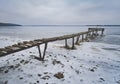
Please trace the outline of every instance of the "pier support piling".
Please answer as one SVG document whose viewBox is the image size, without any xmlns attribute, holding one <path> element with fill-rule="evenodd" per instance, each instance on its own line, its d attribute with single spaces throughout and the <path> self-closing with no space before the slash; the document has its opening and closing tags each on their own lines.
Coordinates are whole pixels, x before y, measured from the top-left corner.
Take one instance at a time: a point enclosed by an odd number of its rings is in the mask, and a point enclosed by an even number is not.
<svg viewBox="0 0 120 84">
<path fill-rule="evenodd" d="M 101 37 L 103 35 L 104 29 L 102 29 L 101 33 Z"/>
<path fill-rule="evenodd" d="M 87 42 L 88 40 L 88 34 L 87 32 L 85 39 Z"/>
<path fill-rule="evenodd" d="M 84 40 L 84 34 L 82 34 L 82 43 Z"/>
<path fill-rule="evenodd" d="M 65 48 L 68 48 L 67 39 L 65 39 Z"/>
<path fill-rule="evenodd" d="M 79 40 L 80 36 L 81 35 L 77 36 L 75 44 L 78 45 L 79 45 Z"/>
<path fill-rule="evenodd" d="M 72 39 L 72 48 L 70 49 L 74 49 L 75 47 L 74 40 L 74 36 Z"/>
<path fill-rule="evenodd" d="M 46 41 L 44 50 L 43 55 L 43 60 L 44 60 L 47 47 L 48 43 Z"/>
<path fill-rule="evenodd" d="M 44 61 L 46 51 L 47 47 L 47 43 L 48 45 L 47 41 L 44 45 L 46 45 L 44 47 L 43 56 L 41 53 L 40 45 L 38 45 L 38 47 L 39 57 L 35 57 L 35 59 L 37 59 L 41 61 Z"/>
<path fill-rule="evenodd" d="M 38 49 L 40 60 L 42 58 L 41 55 L 40 45 L 38 45 Z"/>
</svg>

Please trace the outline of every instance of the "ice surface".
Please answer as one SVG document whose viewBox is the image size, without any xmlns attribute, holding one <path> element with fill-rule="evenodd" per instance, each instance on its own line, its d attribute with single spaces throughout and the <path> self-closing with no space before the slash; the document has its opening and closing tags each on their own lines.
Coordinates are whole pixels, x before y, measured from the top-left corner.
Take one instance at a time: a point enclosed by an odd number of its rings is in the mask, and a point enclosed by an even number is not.
<svg viewBox="0 0 120 84">
<path fill-rule="evenodd" d="M 61 47 L 65 44 L 61 44 L 49 43 L 44 62 L 34 59 L 34 56 L 38 56 L 38 50 L 36 47 L 16 53 L 5 56 L 0 58 L 0 84 L 120 84 L 120 45 L 115 45 L 102 43 L 90 42 L 83 42 L 78 47 L 77 45 L 75 50 L 68 50 Z M 19 39 L 13 39 L 6 37 L 0 37 L 0 47 L 5 47 L 3 46 L 11 45 L 18 42 L 23 41 Z M 63 73 L 64 77 L 65 78 L 59 79 L 55 78 L 54 75 L 59 72 Z M 40 47 L 43 48 L 43 46 Z"/>
</svg>

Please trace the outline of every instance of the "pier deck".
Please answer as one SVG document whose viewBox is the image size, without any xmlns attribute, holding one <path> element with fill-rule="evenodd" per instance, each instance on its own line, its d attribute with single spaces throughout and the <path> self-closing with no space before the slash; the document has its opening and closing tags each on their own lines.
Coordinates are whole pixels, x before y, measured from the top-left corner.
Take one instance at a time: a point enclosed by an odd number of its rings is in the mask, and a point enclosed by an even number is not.
<svg viewBox="0 0 120 84">
<path fill-rule="evenodd" d="M 45 56 L 45 54 L 47 47 L 48 43 L 51 42 L 61 40 L 65 40 L 65 48 L 68 48 L 67 40 L 72 38 L 72 45 L 71 49 L 74 49 L 75 45 L 76 43 L 76 45 L 80 43 L 82 41 L 89 41 L 87 40 L 92 39 L 98 37 L 96 36 L 103 35 L 104 29 L 105 28 L 88 28 L 88 31 L 78 33 L 67 35 L 60 36 L 56 37 L 48 38 L 37 39 L 32 41 L 26 41 L 19 43 L 9 46 L 2 48 L 0 48 L 0 57 L 2 57 L 13 53 L 21 51 L 27 49 L 37 46 L 38 46 L 39 56 L 38 58 L 37 56 L 37 59 L 42 60 L 44 60 Z M 41 53 L 40 47 L 41 44 L 45 44 L 43 55 L 43 57 Z M 80 38 L 81 36 L 81 40 Z M 76 41 L 75 39 L 76 37 Z"/>
</svg>

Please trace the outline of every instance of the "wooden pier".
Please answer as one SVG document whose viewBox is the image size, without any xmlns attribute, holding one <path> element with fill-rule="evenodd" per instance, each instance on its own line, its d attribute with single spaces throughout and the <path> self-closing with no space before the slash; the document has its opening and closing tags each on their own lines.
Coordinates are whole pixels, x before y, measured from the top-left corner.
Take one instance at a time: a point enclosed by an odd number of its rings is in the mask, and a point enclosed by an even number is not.
<svg viewBox="0 0 120 84">
<path fill-rule="evenodd" d="M 56 37 L 48 38 L 39 39 L 31 41 L 25 41 L 21 43 L 15 44 L 11 46 L 8 46 L 4 48 L 0 48 L 0 57 L 1 57 L 17 52 L 27 49 L 37 46 L 38 47 L 39 57 L 36 57 L 36 59 L 41 60 L 43 61 L 45 57 L 45 53 L 49 42 L 51 42 L 61 40 L 65 40 L 65 48 L 74 49 L 75 47 L 75 45 L 79 45 L 80 42 L 89 41 L 91 39 L 93 39 L 100 35 L 103 35 L 104 29 L 105 28 L 88 28 L 88 31 L 78 33 L 67 35 L 60 36 Z M 40 45 L 43 44 L 45 45 L 44 49 L 43 54 L 41 52 Z M 68 39 L 72 39 L 72 47 L 69 47 L 68 43 Z"/>
</svg>

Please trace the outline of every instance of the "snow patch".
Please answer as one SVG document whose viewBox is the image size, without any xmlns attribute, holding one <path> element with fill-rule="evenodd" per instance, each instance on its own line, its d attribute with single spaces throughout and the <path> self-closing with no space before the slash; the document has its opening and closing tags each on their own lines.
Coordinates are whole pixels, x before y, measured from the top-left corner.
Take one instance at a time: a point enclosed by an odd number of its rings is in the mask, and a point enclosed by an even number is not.
<svg viewBox="0 0 120 84">
<path fill-rule="evenodd" d="M 115 45 L 100 43 L 91 42 L 87 42 L 81 43 L 78 47 L 77 45 L 75 50 L 68 50 L 64 48 L 62 48 L 60 47 L 64 45 L 62 44 L 55 44 L 55 42 L 53 43 L 49 43 L 44 62 L 43 61 L 39 61 L 35 59 L 34 60 L 34 56 L 39 56 L 37 47 L 34 47 L 30 49 L 19 52 L 5 56 L 0 58 L 0 84 L 47 84 L 120 84 L 120 54 L 119 49 L 120 51 L 120 47 L 119 45 Z M 2 47 L 16 43 L 23 40 L 21 40 L 16 39 L 13 41 L 12 39 L 4 37 L 0 37 L 0 47 Z M 56 72 L 57 73 L 62 73 L 62 78 L 59 79 L 55 77 Z M 41 46 L 41 47 L 43 51 L 43 46 Z"/>
</svg>

